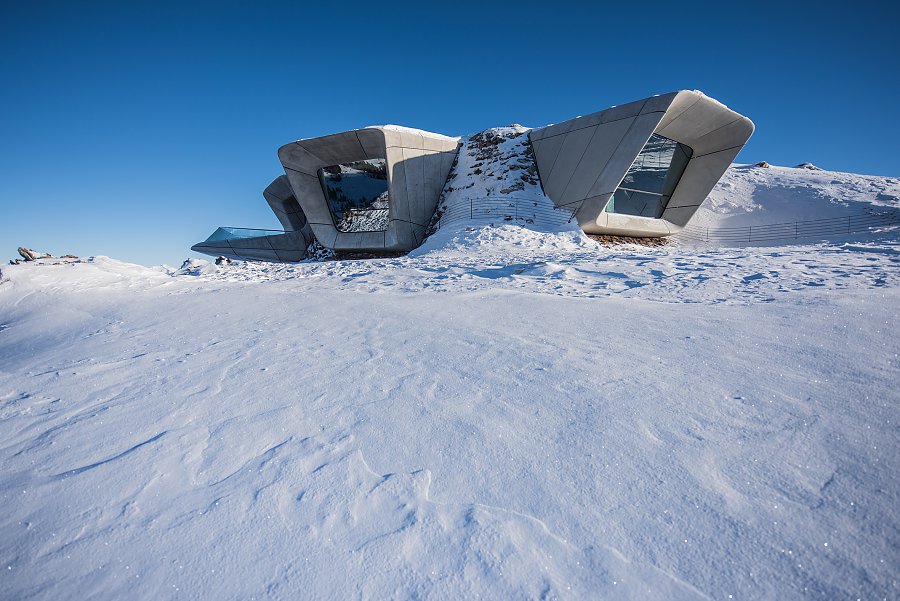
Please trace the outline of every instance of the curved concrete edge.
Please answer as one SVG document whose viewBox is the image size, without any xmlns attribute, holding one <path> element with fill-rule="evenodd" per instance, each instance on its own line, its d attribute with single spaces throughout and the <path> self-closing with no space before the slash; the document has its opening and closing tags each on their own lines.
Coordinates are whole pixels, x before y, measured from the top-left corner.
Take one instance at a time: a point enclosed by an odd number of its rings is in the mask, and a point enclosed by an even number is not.
<svg viewBox="0 0 900 601">
<path fill-rule="evenodd" d="M 292 142 L 281 147 L 278 154 L 294 197 L 298 202 L 316 239 L 324 246 L 338 251 L 391 252 L 408 252 L 421 244 L 459 146 L 458 139 L 419 130 L 388 125 L 376 126 Z M 336 228 L 318 176 L 319 168 L 337 164 L 377 158 L 386 159 L 389 200 L 389 224 L 386 230 L 374 232 L 341 232 Z"/>
<path fill-rule="evenodd" d="M 678 232 L 696 211 L 754 131 L 752 121 L 698 91 L 678 91 L 626 104 L 557 124 L 532 130 L 529 135 L 535 155 L 541 186 L 556 206 L 572 209 L 580 226 L 586 233 L 653 237 L 665 236 Z M 690 146 L 694 152 L 663 214 L 661 219 L 606 213 L 604 209 L 642 148 L 654 133 Z"/>
<path fill-rule="evenodd" d="M 285 231 L 298 231 L 303 232 L 307 247 L 313 241 L 314 237 L 312 230 L 309 226 L 306 217 L 294 195 L 286 175 L 281 175 L 273 180 L 263 192 L 263 196 Z"/>
<path fill-rule="evenodd" d="M 588 234 L 639 237 L 662 237 L 674 234 L 683 228 L 662 219 L 656 219 L 644 217 L 620 214 L 602 212 L 593 223 L 587 224 L 583 227 L 583 231 Z"/>
</svg>

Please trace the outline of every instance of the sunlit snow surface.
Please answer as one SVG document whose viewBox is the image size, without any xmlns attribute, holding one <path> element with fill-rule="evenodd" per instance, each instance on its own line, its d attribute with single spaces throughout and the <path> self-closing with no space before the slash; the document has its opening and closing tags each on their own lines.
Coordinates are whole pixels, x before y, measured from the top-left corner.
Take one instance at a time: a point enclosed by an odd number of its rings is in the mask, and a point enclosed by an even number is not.
<svg viewBox="0 0 900 601">
<path fill-rule="evenodd" d="M 600 246 L 573 230 L 542 234 L 512 226 L 442 229 L 410 257 L 281 265 L 250 263 L 149 269 L 100 258 L 73 263 L 4 266 L 0 298 L 0 599 L 75 598 L 113 599 L 514 598 L 629 599 L 896 598 L 900 507 L 897 378 L 900 244 L 892 231 L 835 242 L 762 248 Z"/>
</svg>

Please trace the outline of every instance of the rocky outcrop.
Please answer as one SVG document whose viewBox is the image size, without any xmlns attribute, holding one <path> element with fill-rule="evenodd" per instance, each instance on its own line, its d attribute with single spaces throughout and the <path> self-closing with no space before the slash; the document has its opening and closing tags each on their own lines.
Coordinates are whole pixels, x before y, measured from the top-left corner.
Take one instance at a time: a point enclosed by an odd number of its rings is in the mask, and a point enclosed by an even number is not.
<svg viewBox="0 0 900 601">
<path fill-rule="evenodd" d="M 20 246 L 18 250 L 19 255 L 26 261 L 34 261 L 40 259 L 53 258 L 52 254 L 48 253 L 44 253 Z"/>
<path fill-rule="evenodd" d="M 49 259 L 57 259 L 52 254 L 43 252 L 36 251 L 32 249 L 20 246 L 17 250 L 22 259 L 11 259 L 9 262 L 10 265 L 16 265 L 22 263 L 32 262 Z M 55 264 L 71 262 L 71 260 L 79 260 L 79 257 L 71 254 L 65 254 L 58 258 L 56 262 L 51 264 Z"/>
</svg>

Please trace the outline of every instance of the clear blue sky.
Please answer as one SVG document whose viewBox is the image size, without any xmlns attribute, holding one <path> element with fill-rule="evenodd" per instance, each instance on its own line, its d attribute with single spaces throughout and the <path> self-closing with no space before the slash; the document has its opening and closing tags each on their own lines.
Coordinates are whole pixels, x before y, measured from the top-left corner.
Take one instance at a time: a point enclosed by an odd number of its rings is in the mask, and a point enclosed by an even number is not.
<svg viewBox="0 0 900 601">
<path fill-rule="evenodd" d="M 757 131 L 737 160 L 788 165 L 809 161 L 828 169 L 899 177 L 900 41 L 897 10 L 890 2 L 844 4 L 779 2 L 565 2 L 336 2 L 81 2 L 51 3 L 35 0 L 0 4 L 0 260 L 13 257 L 19 244 L 56 253 L 101 254 L 144 264 L 178 263 L 217 226 L 278 227 L 260 192 L 281 171 L 275 150 L 288 141 L 374 124 L 395 123 L 456 136 L 511 122 L 536 127 L 655 94 L 697 88 L 755 120 Z"/>
</svg>

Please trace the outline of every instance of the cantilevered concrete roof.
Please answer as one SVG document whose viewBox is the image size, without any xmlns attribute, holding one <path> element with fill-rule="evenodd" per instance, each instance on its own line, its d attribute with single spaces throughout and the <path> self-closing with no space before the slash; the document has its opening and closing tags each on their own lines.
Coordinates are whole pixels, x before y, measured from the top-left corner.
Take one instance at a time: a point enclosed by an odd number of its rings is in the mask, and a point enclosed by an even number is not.
<svg viewBox="0 0 900 601">
<path fill-rule="evenodd" d="M 530 135 L 544 192 L 560 207 L 572 210 L 582 229 L 587 233 L 641 236 L 662 236 L 680 231 L 699 207 L 753 132 L 755 125 L 748 119 L 698 91 L 680 91 L 633 102 L 531 131 Z M 633 162 L 654 133 L 688 146 L 694 151 L 660 219 L 605 212 L 604 210 Z"/>
<path fill-rule="evenodd" d="M 420 245 L 457 152 L 459 144 L 458 139 L 413 129 L 394 126 L 374 126 L 316 138 L 298 140 L 280 148 L 278 154 L 292 189 L 315 236 L 323 246 L 340 251 L 406 252 Z M 389 202 L 389 222 L 386 230 L 371 232 L 344 232 L 337 229 L 318 175 L 320 168 L 370 159 L 386 159 Z"/>
</svg>

